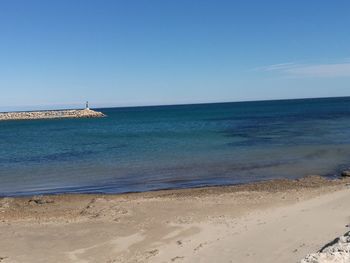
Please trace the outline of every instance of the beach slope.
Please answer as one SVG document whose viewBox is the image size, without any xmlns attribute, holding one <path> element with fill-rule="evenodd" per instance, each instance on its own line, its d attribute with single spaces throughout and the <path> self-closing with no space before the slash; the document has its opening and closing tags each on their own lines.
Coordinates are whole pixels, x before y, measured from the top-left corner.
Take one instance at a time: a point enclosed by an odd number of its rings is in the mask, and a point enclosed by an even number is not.
<svg viewBox="0 0 350 263">
<path fill-rule="evenodd" d="M 319 251 L 324 245 L 346 232 L 350 214 L 350 192 L 348 179 L 329 181 L 320 177 L 315 176 L 297 180 L 281 180 L 237 186 L 163 191 L 133 194 L 115 195 L 67 195 L 14 198 L 0 198 L 0 262 L 156 262 L 240 262 L 245 263 L 298 262 L 308 254 Z"/>
</svg>

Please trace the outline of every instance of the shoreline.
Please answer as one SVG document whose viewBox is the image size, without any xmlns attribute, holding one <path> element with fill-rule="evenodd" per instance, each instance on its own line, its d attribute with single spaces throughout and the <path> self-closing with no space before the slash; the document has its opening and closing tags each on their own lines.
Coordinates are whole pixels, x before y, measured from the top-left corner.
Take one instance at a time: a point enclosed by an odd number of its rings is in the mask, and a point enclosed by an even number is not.
<svg viewBox="0 0 350 263">
<path fill-rule="evenodd" d="M 340 172 L 340 176 L 309 175 L 294 179 L 288 178 L 284 178 L 261 180 L 242 183 L 215 185 L 196 186 L 177 188 L 165 188 L 141 191 L 117 192 L 104 193 L 102 192 L 89 192 L 77 191 L 57 192 L 53 191 L 50 193 L 26 193 L 2 195 L 0 193 L 0 198 L 29 198 L 35 196 L 62 196 L 66 195 L 73 196 L 109 196 L 132 195 L 143 195 L 141 194 L 150 195 L 160 192 L 169 193 L 184 192 L 188 191 L 193 192 L 199 192 L 212 190 L 225 191 L 238 191 L 246 189 L 247 190 L 272 189 L 278 191 L 285 187 L 314 187 L 319 187 L 331 183 L 340 184 L 349 178 L 350 181 L 350 176 L 342 176 Z M 338 169 L 337 171 L 350 172 L 349 170 Z"/>
<path fill-rule="evenodd" d="M 74 110 L 76 109 L 64 110 L 52 110 L 34 111 L 12 112 L 0 112 L 0 121 L 26 120 L 31 120 L 52 119 L 75 118 L 100 118 L 106 116 L 101 112 L 95 111 L 87 108 L 78 110 L 80 109 Z"/>
<path fill-rule="evenodd" d="M 330 180 L 319 176 L 311 176 L 293 180 L 283 179 L 242 185 L 172 190 L 163 190 L 148 192 L 111 195 L 97 194 L 70 194 L 0 198 L 0 232 L 2 233 L 0 258 L 4 258 L 3 262 L 138 262 L 214 262 L 257 262 L 297 262 L 310 253 L 316 252 L 329 242 L 345 233 L 350 211 L 350 202 L 343 202 L 350 197 L 350 178 Z"/>
<path fill-rule="evenodd" d="M 226 194 L 238 194 L 243 192 L 250 193 L 268 193 L 273 194 L 277 193 L 294 191 L 315 190 L 326 188 L 338 188 L 350 186 L 350 177 L 329 178 L 317 175 L 311 175 L 295 179 L 276 179 L 238 184 L 230 185 L 210 186 L 186 188 L 174 189 L 163 189 L 140 192 L 112 193 L 71 193 L 45 194 L 20 195 L 0 196 L 0 209 L 2 208 L 4 200 L 17 201 L 21 203 L 26 202 L 33 202 L 37 204 L 49 204 L 62 201 L 65 202 L 70 200 L 81 201 L 97 198 L 123 199 L 132 200 L 140 198 L 145 198 L 149 199 L 156 198 L 197 198 L 208 197 Z M 2 217 L 5 213 L 0 214 L 0 222 Z M 16 209 L 18 209 L 19 205 L 16 205 Z"/>
</svg>

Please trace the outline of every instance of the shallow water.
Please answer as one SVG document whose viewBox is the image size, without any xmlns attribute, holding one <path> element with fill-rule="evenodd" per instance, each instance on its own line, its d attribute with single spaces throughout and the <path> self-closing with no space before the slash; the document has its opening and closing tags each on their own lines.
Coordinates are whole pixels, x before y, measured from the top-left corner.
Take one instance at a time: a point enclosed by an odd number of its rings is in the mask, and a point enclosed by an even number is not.
<svg viewBox="0 0 350 263">
<path fill-rule="evenodd" d="M 173 106 L 120 108 L 99 109 L 109 117 L 98 119 L 73 119 L 0 122 L 0 195 L 21 195 L 70 192 L 79 193 L 118 193 L 161 189 L 233 184 L 277 178 L 295 178 L 313 174 L 333 176 L 337 170 L 350 162 L 350 98 L 334 98 L 330 99 L 316 99 L 231 103 Z"/>
</svg>

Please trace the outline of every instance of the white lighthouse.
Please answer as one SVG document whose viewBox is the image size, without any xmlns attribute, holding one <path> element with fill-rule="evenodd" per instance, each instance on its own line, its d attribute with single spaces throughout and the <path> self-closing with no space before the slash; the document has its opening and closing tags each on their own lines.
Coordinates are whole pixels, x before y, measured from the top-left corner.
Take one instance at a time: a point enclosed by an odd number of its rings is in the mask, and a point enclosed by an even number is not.
<svg viewBox="0 0 350 263">
<path fill-rule="evenodd" d="M 85 110 L 90 110 L 89 106 L 89 102 L 87 101 L 86 100 Z"/>
</svg>

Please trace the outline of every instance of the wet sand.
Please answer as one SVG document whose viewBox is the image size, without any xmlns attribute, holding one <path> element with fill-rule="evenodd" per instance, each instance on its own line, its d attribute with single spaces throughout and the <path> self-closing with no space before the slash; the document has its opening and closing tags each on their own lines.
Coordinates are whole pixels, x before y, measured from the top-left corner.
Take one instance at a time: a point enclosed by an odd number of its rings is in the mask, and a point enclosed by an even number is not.
<svg viewBox="0 0 350 263">
<path fill-rule="evenodd" d="M 116 195 L 66 195 L 13 198 L 0 198 L 0 262 L 164 262 L 297 262 L 310 253 L 318 251 L 327 243 L 347 232 L 346 226 L 350 221 L 350 179 L 328 180 L 315 175 L 298 180 L 279 180 L 236 186 L 216 187 Z"/>
</svg>

